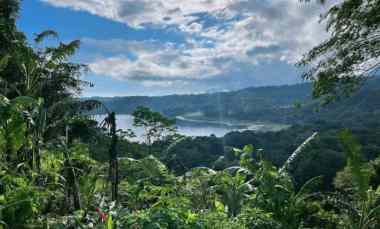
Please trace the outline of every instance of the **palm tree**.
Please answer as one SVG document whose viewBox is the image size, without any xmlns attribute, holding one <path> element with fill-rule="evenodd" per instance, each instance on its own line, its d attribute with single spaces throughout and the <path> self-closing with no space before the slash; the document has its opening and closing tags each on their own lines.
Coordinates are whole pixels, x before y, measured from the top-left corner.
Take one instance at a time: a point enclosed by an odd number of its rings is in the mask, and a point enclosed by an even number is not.
<svg viewBox="0 0 380 229">
<path fill-rule="evenodd" d="M 88 100 L 83 103 L 89 104 L 89 107 L 98 107 L 103 108 L 106 112 L 106 116 L 103 121 L 100 122 L 100 126 L 107 129 L 108 133 L 111 138 L 111 142 L 109 150 L 109 173 L 111 181 L 111 201 L 118 201 L 118 193 L 119 175 L 118 160 L 117 145 L 118 139 L 116 125 L 116 114 L 112 111 L 107 108 L 102 102 L 95 100 Z"/>
</svg>

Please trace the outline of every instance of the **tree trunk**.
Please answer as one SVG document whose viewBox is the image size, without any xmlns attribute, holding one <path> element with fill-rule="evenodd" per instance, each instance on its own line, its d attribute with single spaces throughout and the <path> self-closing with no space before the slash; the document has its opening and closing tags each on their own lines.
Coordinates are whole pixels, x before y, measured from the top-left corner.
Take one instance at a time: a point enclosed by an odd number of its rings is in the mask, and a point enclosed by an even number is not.
<svg viewBox="0 0 380 229">
<path fill-rule="evenodd" d="M 40 146 L 39 141 L 38 139 L 35 143 L 34 153 L 35 161 L 36 168 L 38 173 L 40 174 L 41 170 L 41 163 Z"/>
<path fill-rule="evenodd" d="M 66 148 L 64 152 L 65 158 L 66 160 L 67 178 L 68 189 L 72 191 L 73 198 L 74 202 L 74 209 L 77 210 L 81 209 L 81 201 L 79 185 L 77 181 L 76 176 L 75 170 L 72 163 L 71 162 L 68 151 L 68 127 L 66 127 Z"/>
<path fill-rule="evenodd" d="M 77 210 L 81 209 L 81 200 L 79 186 L 76 177 L 75 170 L 70 160 L 69 156 L 67 152 L 65 152 L 66 162 L 65 161 L 66 173 L 66 181 L 68 192 L 69 199 L 72 194 L 73 199 L 74 209 Z"/>
<path fill-rule="evenodd" d="M 116 120 L 115 113 L 113 112 L 109 115 L 110 125 L 111 144 L 110 149 L 110 162 L 109 167 L 110 165 L 111 191 L 111 200 L 113 201 L 117 201 L 118 199 L 118 185 L 119 181 L 118 166 L 118 161 L 117 148 L 116 150 L 117 143 L 116 124 Z"/>
</svg>

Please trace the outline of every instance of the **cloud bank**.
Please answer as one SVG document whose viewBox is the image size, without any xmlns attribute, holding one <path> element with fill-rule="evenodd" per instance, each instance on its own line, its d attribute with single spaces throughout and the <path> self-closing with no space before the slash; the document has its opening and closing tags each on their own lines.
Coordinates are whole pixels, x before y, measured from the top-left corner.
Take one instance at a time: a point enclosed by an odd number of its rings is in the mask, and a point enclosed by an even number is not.
<svg viewBox="0 0 380 229">
<path fill-rule="evenodd" d="M 306 51 L 325 39 L 327 35 L 323 25 L 319 24 L 319 16 L 328 7 L 313 3 L 301 3 L 297 0 L 188 0 L 184 1 L 174 0 L 40 0 L 56 7 L 63 7 L 86 12 L 115 21 L 126 24 L 136 30 L 152 28 L 180 33 L 185 37 L 184 41 L 176 42 L 168 42 L 161 40 L 141 40 L 137 41 L 120 39 L 98 40 L 94 38 L 83 38 L 84 45 L 99 50 L 106 50 L 113 54 L 100 56 L 91 61 L 89 65 L 92 72 L 98 75 L 106 75 L 121 80 L 130 80 L 141 81 L 148 85 L 162 85 L 171 86 L 173 82 L 199 80 L 219 77 L 243 68 L 248 69 L 264 61 L 282 61 L 293 65 Z"/>
</svg>

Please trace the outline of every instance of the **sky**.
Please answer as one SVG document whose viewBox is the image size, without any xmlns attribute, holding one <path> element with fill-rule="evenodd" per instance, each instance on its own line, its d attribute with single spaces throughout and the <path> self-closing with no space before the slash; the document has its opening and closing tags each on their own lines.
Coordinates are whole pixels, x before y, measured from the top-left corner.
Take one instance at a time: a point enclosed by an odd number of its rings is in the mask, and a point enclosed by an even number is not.
<svg viewBox="0 0 380 229">
<path fill-rule="evenodd" d="M 89 70 L 82 79 L 93 82 L 95 86 L 84 90 L 83 96 L 111 96 L 187 94 L 237 90 L 245 87 L 290 84 L 302 82 L 300 71 L 294 65 L 304 53 L 327 38 L 324 25 L 320 23 L 320 14 L 326 11 L 326 7 L 315 3 L 302 3 L 298 0 L 23 0 L 18 26 L 32 40 L 34 34 L 51 28 L 60 34 L 60 41 L 67 42 L 77 39 L 81 39 L 81 47 L 77 54 L 73 57 L 73 61 L 88 64 Z"/>
</svg>

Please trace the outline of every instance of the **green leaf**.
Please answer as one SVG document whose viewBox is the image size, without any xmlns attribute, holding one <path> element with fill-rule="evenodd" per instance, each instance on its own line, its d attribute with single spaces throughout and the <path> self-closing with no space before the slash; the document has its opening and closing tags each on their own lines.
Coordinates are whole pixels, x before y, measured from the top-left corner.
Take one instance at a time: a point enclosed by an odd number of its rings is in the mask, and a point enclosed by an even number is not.
<svg viewBox="0 0 380 229">
<path fill-rule="evenodd" d="M 107 220 L 106 229 L 112 229 L 113 227 L 113 223 L 112 216 L 110 213 Z"/>
<path fill-rule="evenodd" d="M 56 32 L 52 30 L 46 30 L 38 34 L 36 34 L 36 35 L 34 39 L 34 40 L 36 43 L 40 43 L 46 38 L 50 36 L 51 37 L 57 38 L 58 36 L 57 32 Z"/>
<path fill-rule="evenodd" d="M 8 64 L 10 56 L 8 55 L 6 55 L 0 59 L 0 71 L 2 71 Z"/>
<path fill-rule="evenodd" d="M 254 148 L 253 145 L 249 144 L 249 145 L 244 146 L 243 151 L 245 153 L 250 154 L 254 152 Z"/>
<path fill-rule="evenodd" d="M 216 210 L 220 212 L 225 212 L 225 207 L 223 203 L 217 200 L 214 201 L 216 202 L 214 202 Z"/>
<path fill-rule="evenodd" d="M 362 156 L 361 150 L 361 146 L 356 139 L 349 130 L 343 130 L 340 134 L 340 138 L 344 148 L 347 159 L 347 166 L 350 170 L 352 174 L 354 184 L 358 190 L 360 195 L 363 199 L 367 199 L 367 191 L 370 186 L 370 178 L 371 172 L 370 168 L 368 164 L 364 163 Z"/>
</svg>

